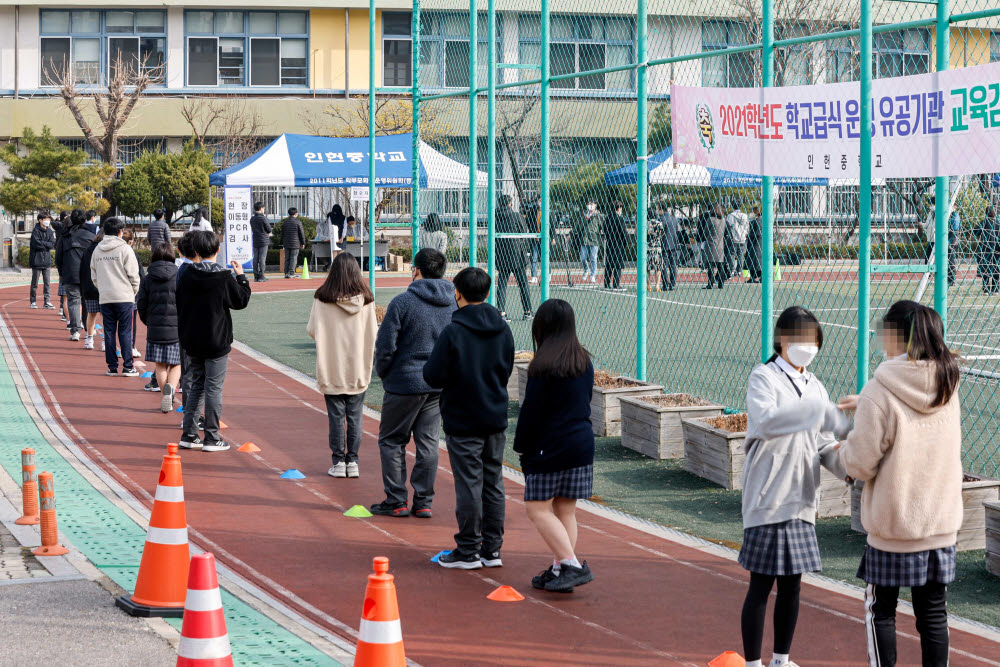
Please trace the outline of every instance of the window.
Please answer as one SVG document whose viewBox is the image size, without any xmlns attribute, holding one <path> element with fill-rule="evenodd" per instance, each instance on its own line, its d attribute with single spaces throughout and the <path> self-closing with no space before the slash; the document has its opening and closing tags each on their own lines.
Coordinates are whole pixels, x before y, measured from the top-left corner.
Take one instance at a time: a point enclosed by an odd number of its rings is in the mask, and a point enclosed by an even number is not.
<svg viewBox="0 0 1000 667">
<path fill-rule="evenodd" d="M 40 11 L 41 57 L 41 81 L 43 86 L 56 86 L 60 84 L 68 68 L 76 84 L 100 84 L 120 66 L 130 72 L 145 71 L 158 83 L 164 80 L 166 24 L 164 11 L 160 10 L 44 10 Z"/>
<path fill-rule="evenodd" d="M 873 45 L 875 60 L 873 76 L 879 78 L 904 76 L 928 73 L 930 69 L 929 30 L 916 29 L 897 32 L 876 34 Z"/>
<path fill-rule="evenodd" d="M 1000 32 L 992 32 L 990 38 L 990 62 L 1000 62 Z"/>
<path fill-rule="evenodd" d="M 826 81 L 832 83 L 855 81 L 860 78 L 860 63 L 854 40 L 847 38 L 843 38 L 829 41 L 826 54 L 827 58 Z"/>
<path fill-rule="evenodd" d="M 759 84 L 757 52 L 752 51 L 725 56 L 703 59 L 702 64 L 702 82 L 704 86 L 723 87 L 753 87 Z M 725 21 L 708 21 L 703 24 L 703 50 L 708 51 L 748 45 L 749 27 L 743 24 Z"/>
<path fill-rule="evenodd" d="M 422 82 L 429 87 L 467 88 L 470 84 L 470 67 L 469 13 L 424 12 L 421 16 L 421 72 Z M 488 75 L 489 33 L 485 12 L 478 15 L 477 36 L 477 79 L 481 85 L 485 84 Z"/>
<path fill-rule="evenodd" d="M 185 12 L 185 28 L 187 44 L 187 86 L 246 86 L 275 87 L 288 86 L 305 87 L 308 83 L 308 23 L 306 13 L 293 11 L 236 11 L 230 10 L 208 11 L 194 10 Z"/>
<path fill-rule="evenodd" d="M 383 86 L 412 86 L 412 51 L 411 14 L 404 12 L 383 12 L 382 16 L 383 36 Z"/>
<path fill-rule="evenodd" d="M 634 63 L 634 20 L 625 17 L 577 16 L 553 15 L 550 20 L 550 73 L 556 76 Z M 626 71 L 591 75 L 552 82 L 552 87 L 558 89 L 617 91 L 634 90 L 633 70 Z M 538 65 L 541 59 L 540 17 L 536 14 L 518 16 L 519 48 L 519 63 Z M 537 70 L 522 70 L 522 80 L 538 78 Z"/>
</svg>

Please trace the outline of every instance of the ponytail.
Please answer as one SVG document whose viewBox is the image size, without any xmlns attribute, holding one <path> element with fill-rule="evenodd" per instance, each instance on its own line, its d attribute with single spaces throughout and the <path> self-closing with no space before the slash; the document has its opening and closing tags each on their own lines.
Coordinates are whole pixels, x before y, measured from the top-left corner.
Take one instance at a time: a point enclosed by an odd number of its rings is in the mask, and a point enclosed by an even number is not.
<svg viewBox="0 0 1000 667">
<path fill-rule="evenodd" d="M 928 360 L 934 362 L 937 391 L 932 407 L 943 406 L 949 402 L 957 388 L 960 376 L 959 358 L 947 346 L 944 339 L 943 323 L 938 313 L 932 309 L 912 301 L 900 301 L 892 305 L 883 319 L 884 323 L 891 325 L 902 333 L 908 358 L 915 361 Z"/>
</svg>

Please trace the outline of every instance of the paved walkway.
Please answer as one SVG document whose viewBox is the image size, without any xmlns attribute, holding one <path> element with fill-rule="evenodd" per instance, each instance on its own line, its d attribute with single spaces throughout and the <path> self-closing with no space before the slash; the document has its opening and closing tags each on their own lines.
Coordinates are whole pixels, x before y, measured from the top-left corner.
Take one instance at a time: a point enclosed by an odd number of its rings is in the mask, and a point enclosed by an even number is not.
<svg viewBox="0 0 1000 667">
<path fill-rule="evenodd" d="M 593 506 L 581 515 L 580 554 L 590 562 L 598 579 L 569 597 L 531 590 L 529 580 L 547 564 L 544 546 L 525 517 L 521 501 L 522 489 L 513 472 L 507 482 L 508 512 L 503 569 L 472 572 L 446 571 L 427 562 L 432 555 L 452 544 L 454 497 L 447 454 L 441 451 L 434 520 L 342 517 L 349 506 L 381 499 L 375 416 L 365 417 L 360 480 L 333 480 L 325 475 L 329 462 L 326 417 L 322 399 L 308 381 L 266 360 L 234 350 L 225 392 L 224 434 L 237 444 L 252 440 L 262 449 L 258 454 L 182 452 L 191 539 L 248 580 L 328 631 L 352 640 L 373 555 L 388 555 L 396 578 L 408 657 L 422 665 L 658 665 L 671 664 L 702 665 L 725 649 L 740 649 L 739 614 L 747 577 L 729 552 Z M 68 342 L 61 323 L 50 311 L 29 311 L 21 291 L 0 290 L 0 311 L 59 425 L 116 481 L 149 506 L 165 442 L 179 438 L 179 414 L 159 414 L 157 396 L 140 392 L 144 380 L 103 377 L 103 356 Z M 812 580 L 804 592 L 794 659 L 808 665 L 856 665 L 864 662 L 863 610 L 855 589 Z M 959 623 L 952 629 L 953 665 L 1000 665 L 998 634 Z M 901 619 L 900 664 L 919 665 L 919 650 L 910 618 Z M 528 598 L 517 604 L 491 603 L 485 596 L 500 584 L 511 584 Z M 258 292 L 310 286 L 309 282 L 271 281 Z M 278 478 L 288 467 L 300 469 L 307 477 L 297 482 Z"/>
</svg>

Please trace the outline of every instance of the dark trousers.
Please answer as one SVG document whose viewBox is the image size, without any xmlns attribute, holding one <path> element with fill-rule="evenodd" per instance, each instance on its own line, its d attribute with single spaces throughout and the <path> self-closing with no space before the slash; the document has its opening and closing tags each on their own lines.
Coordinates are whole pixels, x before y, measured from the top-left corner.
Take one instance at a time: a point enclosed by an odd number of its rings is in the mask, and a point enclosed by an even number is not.
<svg viewBox="0 0 1000 667">
<path fill-rule="evenodd" d="M 362 440 L 362 427 L 364 392 L 354 395 L 324 395 L 328 414 L 329 428 L 329 445 L 331 452 L 333 464 L 358 462 L 358 456 Z M 346 442 L 345 439 L 345 420 L 346 422 Z"/>
<path fill-rule="evenodd" d="M 677 276 L 677 267 L 678 263 L 677 259 L 678 251 L 675 249 L 663 249 L 663 256 L 664 268 L 661 279 L 663 288 L 670 289 L 676 288 Z"/>
<path fill-rule="evenodd" d="M 181 351 L 181 376 L 180 383 L 184 394 L 188 393 L 188 388 L 190 381 L 190 358 L 182 346 Z M 202 415 L 204 408 L 204 394 L 202 396 L 196 411 L 196 416 Z"/>
<path fill-rule="evenodd" d="M 262 280 L 265 276 L 265 272 L 268 246 L 253 247 L 253 266 L 254 278 L 257 280 Z"/>
<path fill-rule="evenodd" d="M 379 444 L 384 488 L 388 502 L 398 505 L 407 503 L 406 481 L 407 477 L 405 448 L 412 437 L 416 447 L 416 459 L 410 475 L 410 482 L 413 489 L 413 508 L 430 507 L 433 500 L 438 458 L 438 444 L 440 436 L 440 393 L 405 395 L 385 392 L 379 432 Z"/>
<path fill-rule="evenodd" d="M 121 356 L 124 369 L 131 369 L 133 365 L 133 312 L 135 307 L 133 303 L 115 303 L 101 304 L 101 311 L 104 330 L 106 362 L 109 370 L 118 372 L 118 365 L 116 339 L 121 351 Z M 74 286 L 67 285 L 67 292 Z"/>
<path fill-rule="evenodd" d="M 526 314 L 531 313 L 531 302 L 528 287 L 528 280 L 524 266 L 516 267 L 504 264 L 497 266 L 497 292 L 496 296 L 497 304 L 497 308 L 502 312 L 507 313 L 505 306 L 507 290 L 510 275 L 513 274 L 519 290 L 523 311 Z"/>
<path fill-rule="evenodd" d="M 716 285 L 720 288 L 724 287 L 726 266 L 725 262 L 707 261 L 706 266 L 706 271 L 709 287 Z"/>
<path fill-rule="evenodd" d="M 30 303 L 35 305 L 37 287 L 40 276 L 43 281 L 43 298 L 46 305 L 51 304 L 50 293 L 50 267 L 32 268 L 32 275 L 30 289 Z"/>
<path fill-rule="evenodd" d="M 458 531 L 455 535 L 458 556 L 469 557 L 480 553 L 489 554 L 500 551 L 503 539 L 505 511 L 505 501 L 502 469 L 505 440 L 503 432 L 487 436 L 447 436 L 446 440 L 455 485 Z"/>
<path fill-rule="evenodd" d="M 947 256 L 948 260 L 947 273 L 948 286 L 952 286 L 956 280 L 957 266 L 957 262 L 956 253 L 952 252 L 950 244 L 947 248 Z M 935 242 L 929 242 L 924 262 L 929 263 L 933 260 L 935 252 Z"/>
<path fill-rule="evenodd" d="M 929 582 L 923 586 L 912 588 L 912 602 L 921 643 L 922 663 L 923 667 L 944 667 L 948 665 L 949 649 L 949 636 L 946 603 L 948 585 L 935 582 Z M 873 667 L 892 667 L 896 662 L 896 635 L 895 618 L 899 588 L 870 584 L 866 587 L 865 600 L 866 613 L 865 620 L 868 643 L 869 664 Z"/>
<path fill-rule="evenodd" d="M 775 576 L 751 573 L 750 584 L 742 609 L 741 624 L 745 658 L 748 662 L 761 659 L 762 644 L 768 599 L 772 588 L 777 580 L 777 593 L 773 615 L 774 633 L 774 653 L 789 654 L 798 617 L 799 606 L 801 575 Z"/>
<path fill-rule="evenodd" d="M 621 284 L 622 263 L 619 257 L 610 254 L 605 264 L 604 283 L 604 287 L 618 289 Z"/>
<path fill-rule="evenodd" d="M 67 310 L 66 314 L 69 321 L 69 330 L 71 334 L 80 332 L 83 328 L 82 319 L 82 293 L 80 284 L 65 284 L 64 289 L 67 305 Z"/>
<path fill-rule="evenodd" d="M 228 365 L 228 355 L 212 359 L 207 359 L 188 355 L 187 360 L 188 382 L 183 395 L 184 403 L 183 432 L 185 439 L 190 440 L 198 435 L 197 422 L 201 405 L 204 405 L 204 442 L 220 442 L 219 425 L 221 417 L 223 388 Z"/>
<path fill-rule="evenodd" d="M 749 272 L 750 281 L 760 281 L 762 278 L 762 254 L 760 242 L 751 240 L 747 245 L 746 258 L 746 266 Z"/>
<path fill-rule="evenodd" d="M 290 277 L 294 276 L 297 265 L 297 259 L 300 249 L 295 247 L 291 249 L 285 248 L 285 260 L 284 273 L 285 277 Z"/>
</svg>

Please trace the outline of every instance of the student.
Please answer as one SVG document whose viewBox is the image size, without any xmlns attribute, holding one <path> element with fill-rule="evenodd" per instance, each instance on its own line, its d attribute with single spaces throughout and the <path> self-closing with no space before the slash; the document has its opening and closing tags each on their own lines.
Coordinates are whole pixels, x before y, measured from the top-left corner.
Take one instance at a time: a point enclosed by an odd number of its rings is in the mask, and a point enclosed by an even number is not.
<svg viewBox="0 0 1000 667">
<path fill-rule="evenodd" d="M 177 268 L 172 248 L 169 243 L 158 243 L 152 250 L 149 270 L 141 281 L 139 291 L 136 296 L 136 304 L 138 315 L 147 328 L 146 359 L 155 363 L 154 377 L 157 387 L 162 387 L 160 411 L 168 414 L 173 408 L 173 398 L 180 376 L 180 349 L 177 328 L 176 285 Z"/>
<path fill-rule="evenodd" d="M 305 247 L 306 242 L 304 228 L 298 217 L 298 209 L 293 207 L 288 209 L 288 216 L 282 222 L 281 234 L 283 247 L 285 252 L 284 276 L 286 279 L 295 277 L 298 255 L 301 249 Z"/>
<path fill-rule="evenodd" d="M 326 219 L 331 227 L 331 238 L 334 238 L 338 243 L 345 238 L 346 222 L 347 219 L 344 214 L 342 208 L 339 204 L 333 204 L 331 210 Z M 336 236 L 334 236 L 334 229 L 336 232 Z"/>
<path fill-rule="evenodd" d="M 585 210 L 577 220 L 575 232 L 580 242 L 580 261 L 584 269 L 583 282 L 596 283 L 596 277 L 598 262 L 598 251 L 604 223 L 604 216 L 598 209 L 596 198 L 590 197 L 587 202 Z"/>
<path fill-rule="evenodd" d="M 255 282 L 264 282 L 268 280 L 265 275 L 267 255 L 272 227 L 265 214 L 264 204 L 257 201 L 254 205 L 254 213 L 250 220 L 253 248 L 253 269 Z"/>
<path fill-rule="evenodd" d="M 153 219 L 149 224 L 147 231 L 147 238 L 150 248 L 154 248 L 157 244 L 164 243 L 171 245 L 171 235 L 169 227 L 164 220 L 165 213 L 162 208 L 157 208 L 153 213 Z"/>
<path fill-rule="evenodd" d="M 823 346 L 823 333 L 817 318 L 807 310 L 796 305 L 783 311 L 775 325 L 774 357 L 755 368 L 748 379 L 747 400 L 748 424 L 744 448 L 746 455 L 742 478 L 742 508 L 744 535 L 738 561 L 750 574 L 750 583 L 742 611 L 741 619 L 744 653 L 748 667 L 760 667 L 767 600 L 777 579 L 777 595 L 774 611 L 774 653 L 770 666 L 787 666 L 798 613 L 801 574 L 822 569 L 815 529 L 817 498 L 821 463 L 842 479 L 846 478 L 837 458 L 835 436 L 842 437 L 850 430 L 850 421 L 832 404 L 822 383 L 806 369 Z"/>
<path fill-rule="evenodd" d="M 335 257 L 324 283 L 315 293 L 306 333 L 316 341 L 316 375 L 318 388 L 325 396 L 329 425 L 329 444 L 333 460 L 327 474 L 336 478 L 359 478 L 358 458 L 362 437 L 363 400 L 372 375 L 376 335 L 378 330 L 373 295 L 353 257 L 343 254 Z M 345 418 L 346 422 L 346 453 L 345 448 Z"/>
<path fill-rule="evenodd" d="M 437 213 L 431 212 L 426 218 L 423 226 L 420 232 L 420 248 L 432 248 L 445 256 L 448 246 L 448 238 L 447 234 L 444 230 L 444 226 Z"/>
<path fill-rule="evenodd" d="M 468 267 L 459 272 L 453 280 L 458 310 L 453 313 L 452 321 L 441 333 L 423 369 L 424 380 L 432 387 L 441 389 L 441 411 L 455 486 L 458 527 L 455 550 L 440 556 L 438 563 L 445 568 L 472 569 L 502 566 L 501 551 L 504 528 L 505 500 L 502 470 L 508 405 L 507 383 L 513 368 L 514 342 L 509 326 L 496 308 L 486 303 L 491 284 L 490 276 L 480 268 Z"/>
<path fill-rule="evenodd" d="M 662 209 L 658 218 L 662 226 L 662 246 L 663 268 L 661 284 L 664 290 L 672 291 L 676 289 L 677 277 L 677 269 L 681 247 L 681 242 L 679 238 L 679 219 L 670 212 Z"/>
<path fill-rule="evenodd" d="M 753 216 L 750 220 L 748 230 L 746 254 L 746 265 L 749 272 L 748 283 L 760 283 L 762 278 L 762 240 L 763 228 L 762 211 L 760 203 L 755 202 L 752 208 Z"/>
<path fill-rule="evenodd" d="M 525 478 L 525 506 L 528 516 L 554 555 L 553 564 L 531 581 L 534 588 L 569 593 L 577 586 L 594 580 L 586 561 L 581 563 L 576 556 L 577 527 L 575 513 L 577 500 L 593 496 L 594 433 L 590 418 L 594 371 L 589 354 L 578 341 L 573 310 L 568 302 L 551 298 L 540 306 L 532 327 L 535 355 L 528 369 L 528 379 L 515 434 L 514 451 L 518 453 Z"/>
<path fill-rule="evenodd" d="M 145 279 L 146 273 L 139 255 L 134 245 L 135 241 L 135 237 L 134 233 L 131 229 L 125 228 L 122 233 L 122 238 L 129 246 L 135 255 L 137 263 L 140 278 L 140 282 Z M 133 344 L 132 353 L 134 358 L 140 358 L 142 354 L 135 345 L 135 341 L 138 333 L 138 322 L 139 320 L 137 311 L 133 308 L 133 321 L 132 334 Z M 144 390 L 151 391 L 160 391 L 155 374 L 144 388 Z"/>
<path fill-rule="evenodd" d="M 867 532 L 867 543 L 857 575 L 867 583 L 865 598 L 869 664 L 878 667 L 896 664 L 896 606 L 900 587 L 910 587 L 917 628 L 920 635 L 923 666 L 946 666 L 949 659 L 949 635 L 946 603 L 947 585 L 955 579 L 957 533 L 963 519 L 961 421 L 958 387 L 960 376 L 959 358 L 946 347 L 941 318 L 935 311 L 913 301 L 900 301 L 891 306 L 882 320 L 881 338 L 886 358 L 859 396 L 846 397 L 839 404 L 843 409 L 855 411 L 855 427 L 839 450 L 839 457 L 850 477 L 866 482 L 861 497 L 861 520 Z"/>
<path fill-rule="evenodd" d="M 201 262 L 193 248 L 193 239 L 196 232 L 188 231 L 178 240 L 177 247 L 179 257 L 174 261 L 178 268 L 178 280 L 185 269 L 194 263 Z"/>
<path fill-rule="evenodd" d="M 664 267 L 663 248 L 665 230 L 659 215 L 655 213 L 648 221 L 647 252 L 647 273 L 648 277 L 647 288 L 650 292 L 661 290 L 664 283 L 663 272 Z M 606 273 L 611 270 L 611 251 L 607 250 Z M 607 224 L 611 224 L 613 216 L 609 216 Z M 617 267 L 615 271 L 620 275 L 621 268 Z M 604 281 L 607 287 L 607 276 Z"/>
<path fill-rule="evenodd" d="M 453 284 L 443 278 L 446 268 L 445 256 L 433 249 L 421 249 L 414 258 L 411 283 L 406 292 L 398 295 L 390 302 L 378 332 L 375 350 L 375 369 L 382 381 L 385 392 L 379 430 L 379 444 L 385 500 L 370 507 L 372 513 L 396 517 L 408 517 L 406 481 L 406 447 L 412 437 L 416 450 L 416 458 L 410 477 L 413 493 L 413 514 L 419 518 L 430 518 L 437 469 L 440 428 L 440 391 L 433 389 L 423 378 L 423 368 L 441 332 L 449 323 L 456 308 Z"/>
<path fill-rule="evenodd" d="M 719 289 L 723 289 L 727 275 L 725 267 L 726 225 L 726 220 L 722 203 L 715 203 L 712 214 L 708 217 L 705 230 L 705 259 L 708 282 L 704 289 L 712 289 L 716 283 Z"/>
<path fill-rule="evenodd" d="M 604 288 L 618 290 L 621 286 L 621 275 L 629 245 L 626 223 L 623 213 L 623 203 L 619 201 L 614 204 L 613 212 L 606 219 L 604 228 L 605 240 L 605 261 Z M 655 242 L 655 223 L 651 228 L 649 244 L 649 272 L 651 276 L 658 273 L 658 262 L 659 244 Z M 658 278 L 656 284 L 658 289 L 659 282 Z"/>
<path fill-rule="evenodd" d="M 96 220 L 96 210 L 88 210 L 85 214 L 85 225 L 87 229 L 96 235 L 99 231 L 99 224 Z"/>
<path fill-rule="evenodd" d="M 136 294 L 140 284 L 138 261 L 134 252 L 121 237 L 124 230 L 124 222 L 118 218 L 112 217 L 104 221 L 104 237 L 93 254 L 90 265 L 91 277 L 98 289 L 106 344 L 105 355 L 109 376 L 118 376 L 118 362 L 116 336 L 120 344 L 123 367 L 122 376 L 133 377 L 140 375 L 133 365 L 133 319 Z"/>
<path fill-rule="evenodd" d="M 43 285 L 43 305 L 45 309 L 54 309 L 50 296 L 50 268 L 52 264 L 52 252 L 56 244 L 55 234 L 51 226 L 51 215 L 46 211 L 41 211 L 38 215 L 36 224 L 32 230 L 29 247 L 29 263 L 32 273 L 29 296 L 29 308 L 37 309 L 36 297 L 38 281 L 42 277 Z"/>
<path fill-rule="evenodd" d="M 179 341 L 187 355 L 189 379 L 184 392 L 183 434 L 178 444 L 183 448 L 214 452 L 229 450 L 230 446 L 219 434 L 223 389 L 233 337 L 231 310 L 243 310 L 249 303 L 252 290 L 239 262 L 230 262 L 231 270 L 216 263 L 220 241 L 215 233 L 202 231 L 192 237 L 192 248 L 201 261 L 192 264 L 177 280 L 176 296 Z M 204 396 L 204 441 L 198 436 L 197 419 Z"/>
<path fill-rule="evenodd" d="M 526 270 L 528 263 L 523 238 L 498 238 L 495 243 L 496 249 L 497 306 L 504 317 L 509 319 L 505 306 L 506 302 L 507 287 L 510 276 L 514 276 L 520 295 L 523 319 L 529 320 L 533 317 Z M 500 194 L 495 219 L 495 226 L 497 234 L 524 234 L 523 217 L 511 209 L 511 196 Z"/>
<path fill-rule="evenodd" d="M 188 231 L 213 231 L 210 213 L 206 207 L 200 207 L 195 210 L 193 217 L 193 220 Z"/>
<path fill-rule="evenodd" d="M 94 337 L 96 333 L 97 319 L 101 312 L 99 290 L 92 277 L 90 267 L 93 256 L 104 236 L 101 230 L 84 253 L 81 260 L 79 273 L 80 277 L 81 293 L 86 314 L 85 327 L 84 350 L 94 350 Z M 101 351 L 105 351 L 106 345 L 102 337 Z"/>
<path fill-rule="evenodd" d="M 70 220 L 70 214 L 66 211 L 61 211 L 57 220 L 51 222 L 55 235 L 56 247 L 58 249 L 60 240 L 64 230 L 69 226 Z M 66 316 L 65 305 L 65 286 L 60 280 L 57 293 L 60 298 L 59 311 L 59 316 L 62 322 L 68 321 Z M 58 265 L 57 267 L 57 275 L 58 273 Z"/>
<path fill-rule="evenodd" d="M 83 329 L 82 316 L 82 297 L 80 285 L 80 266 L 82 257 L 94 238 L 94 234 L 85 227 L 84 211 L 75 208 L 71 214 L 70 223 L 64 230 L 55 247 L 55 263 L 59 270 L 60 286 L 66 297 L 69 318 L 70 341 L 80 341 L 80 333 Z"/>
</svg>

